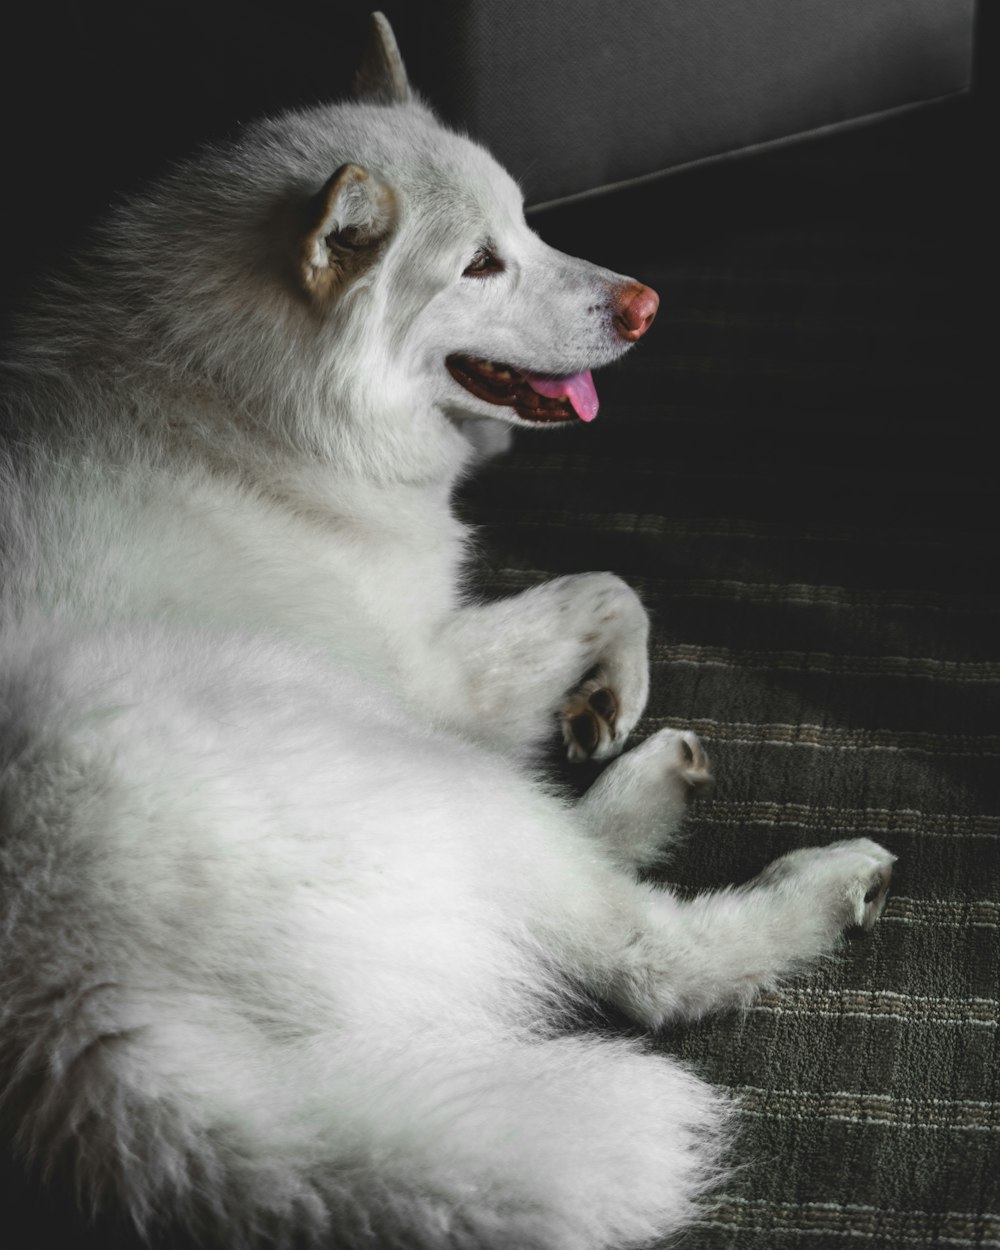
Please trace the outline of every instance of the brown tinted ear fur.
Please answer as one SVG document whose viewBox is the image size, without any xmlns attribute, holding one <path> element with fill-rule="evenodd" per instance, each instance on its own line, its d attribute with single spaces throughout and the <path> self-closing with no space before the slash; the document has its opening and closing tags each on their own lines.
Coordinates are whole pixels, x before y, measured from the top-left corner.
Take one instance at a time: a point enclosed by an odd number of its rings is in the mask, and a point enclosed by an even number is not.
<svg viewBox="0 0 1000 1250">
<path fill-rule="evenodd" d="M 306 293 L 318 298 L 329 298 L 341 292 L 374 263 L 391 233 L 396 215 L 395 197 L 391 188 L 362 167 L 346 163 L 334 173 L 308 204 L 305 230 L 297 256 L 297 276 Z"/>
</svg>

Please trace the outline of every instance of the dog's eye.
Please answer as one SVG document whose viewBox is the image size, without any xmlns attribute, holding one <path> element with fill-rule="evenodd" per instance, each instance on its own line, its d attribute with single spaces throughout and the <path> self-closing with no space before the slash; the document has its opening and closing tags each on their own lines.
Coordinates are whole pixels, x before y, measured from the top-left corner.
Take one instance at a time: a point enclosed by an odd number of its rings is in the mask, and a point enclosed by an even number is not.
<svg viewBox="0 0 1000 1250">
<path fill-rule="evenodd" d="M 472 260 L 463 272 L 463 276 L 468 277 L 480 278 L 503 272 L 505 267 L 504 262 L 488 247 L 484 246 L 478 250 Z"/>
</svg>

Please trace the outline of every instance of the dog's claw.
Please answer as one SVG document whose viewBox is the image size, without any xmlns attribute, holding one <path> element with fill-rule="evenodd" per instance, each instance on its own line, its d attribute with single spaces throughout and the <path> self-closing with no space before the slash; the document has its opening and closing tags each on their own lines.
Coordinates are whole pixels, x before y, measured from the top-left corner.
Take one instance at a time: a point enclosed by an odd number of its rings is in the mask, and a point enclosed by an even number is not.
<svg viewBox="0 0 1000 1250">
<path fill-rule="evenodd" d="M 884 908 L 887 899 L 889 886 L 892 875 L 892 862 L 879 869 L 876 876 L 863 897 L 863 905 L 860 921 L 860 926 L 864 931 L 869 931 L 874 927 Z"/>
</svg>

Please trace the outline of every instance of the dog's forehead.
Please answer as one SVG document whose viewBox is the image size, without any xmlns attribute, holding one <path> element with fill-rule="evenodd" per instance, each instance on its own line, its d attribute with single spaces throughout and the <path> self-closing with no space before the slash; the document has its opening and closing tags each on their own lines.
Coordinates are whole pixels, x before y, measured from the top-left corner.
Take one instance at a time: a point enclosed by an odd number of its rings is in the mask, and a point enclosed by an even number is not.
<svg viewBox="0 0 1000 1250">
<path fill-rule="evenodd" d="M 323 169 L 316 169 L 316 177 L 325 177 L 325 166 L 349 161 L 369 169 L 385 178 L 405 202 L 433 210 L 437 217 L 451 218 L 466 225 L 476 222 L 502 225 L 523 220 L 523 195 L 515 180 L 486 150 L 472 140 L 443 126 L 433 114 L 420 104 L 391 107 L 358 105 L 336 106 L 320 111 L 309 118 L 313 137 L 321 139 Z M 337 155 L 325 156 L 332 142 Z"/>
<path fill-rule="evenodd" d="M 476 177 L 476 170 L 468 164 L 453 165 L 442 160 L 430 163 L 414 177 L 405 177 L 404 197 L 417 207 L 429 209 L 437 219 L 447 223 L 459 233 L 478 233 L 488 235 L 507 232 L 523 220 L 522 195 L 515 182 L 483 152 L 486 162 L 481 172 L 489 177 Z"/>
<path fill-rule="evenodd" d="M 424 111 L 398 110 L 410 124 L 401 126 L 394 134 L 390 150 L 386 151 L 386 175 L 406 199 L 433 208 L 436 215 L 450 218 L 467 226 L 473 223 L 502 225 L 520 220 L 522 216 L 523 195 L 515 180 L 486 150 L 470 139 L 449 130 Z"/>
</svg>

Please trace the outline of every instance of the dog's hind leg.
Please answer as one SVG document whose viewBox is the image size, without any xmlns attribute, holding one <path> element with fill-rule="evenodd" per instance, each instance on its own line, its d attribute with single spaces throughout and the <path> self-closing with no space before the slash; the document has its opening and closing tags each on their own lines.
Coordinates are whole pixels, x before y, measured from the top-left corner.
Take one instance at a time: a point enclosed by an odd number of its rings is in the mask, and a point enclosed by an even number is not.
<svg viewBox="0 0 1000 1250">
<path fill-rule="evenodd" d="M 854 927 L 871 928 L 882 911 L 895 856 L 873 841 L 861 838 L 798 850 L 776 860 L 747 885 L 684 898 L 650 884 L 627 879 L 608 865 L 603 871 L 595 864 L 589 881 L 575 880 L 571 911 L 565 899 L 545 938 L 556 963 L 596 993 L 648 1026 L 657 1027 L 671 1020 L 693 1020 L 715 1010 L 748 1004 L 758 992 L 808 968 L 835 949 L 843 932 Z"/>
<path fill-rule="evenodd" d="M 648 617 L 637 595 L 623 580 L 608 572 L 564 576 L 497 603 L 464 607 L 447 621 L 438 639 L 442 654 L 460 665 L 460 678 L 445 716 L 464 731 L 506 750 L 521 751 L 536 749 L 551 732 L 553 718 L 558 716 L 570 760 L 610 758 L 618 753 L 642 713 L 648 694 Z"/>
<path fill-rule="evenodd" d="M 712 783 L 708 758 L 697 736 L 691 732 L 665 728 L 611 763 L 576 805 L 589 828 L 601 838 L 625 868 L 642 867 L 653 863 L 678 832 L 689 802 Z"/>
</svg>

